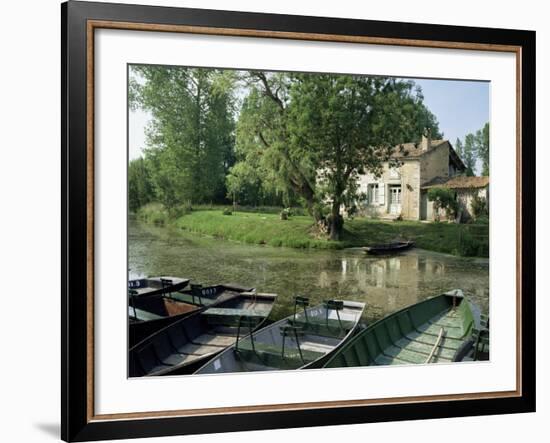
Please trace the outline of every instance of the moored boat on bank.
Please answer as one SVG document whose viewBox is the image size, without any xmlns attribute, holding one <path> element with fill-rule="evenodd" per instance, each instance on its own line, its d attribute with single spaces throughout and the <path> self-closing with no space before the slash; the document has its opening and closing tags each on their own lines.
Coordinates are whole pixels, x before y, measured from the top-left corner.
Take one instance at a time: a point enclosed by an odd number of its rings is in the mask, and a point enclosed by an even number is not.
<svg viewBox="0 0 550 443">
<path fill-rule="evenodd" d="M 364 247 L 364 251 L 372 255 L 386 255 L 400 252 L 409 249 L 413 247 L 415 243 L 409 240 L 410 241 L 397 241 L 380 244 L 376 244 Z"/>
</svg>

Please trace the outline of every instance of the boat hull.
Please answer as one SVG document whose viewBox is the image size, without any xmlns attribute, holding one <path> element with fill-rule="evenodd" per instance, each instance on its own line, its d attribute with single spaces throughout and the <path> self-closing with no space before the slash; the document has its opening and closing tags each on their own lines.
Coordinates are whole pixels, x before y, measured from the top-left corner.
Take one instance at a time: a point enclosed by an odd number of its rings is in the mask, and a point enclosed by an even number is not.
<svg viewBox="0 0 550 443">
<path fill-rule="evenodd" d="M 366 252 L 370 255 L 387 255 L 401 252 L 409 249 L 414 246 L 414 242 L 410 241 L 405 242 L 401 242 L 385 244 L 369 246 L 364 248 L 365 252 Z"/>
<path fill-rule="evenodd" d="M 192 373 L 196 368 L 234 343 L 237 335 L 239 318 L 254 318 L 254 330 L 263 324 L 271 311 L 276 295 L 251 292 L 234 292 L 226 291 L 231 294 L 220 302 L 210 306 L 200 312 L 196 312 L 170 325 L 147 338 L 130 349 L 129 354 L 129 377 L 171 375 Z"/>
<path fill-rule="evenodd" d="M 154 277 L 130 280 L 128 283 L 128 289 L 134 293 L 134 297 L 150 296 L 157 295 L 165 295 L 184 289 L 190 281 L 191 279 L 168 276 L 162 276 L 158 277 Z M 165 282 L 171 282 L 168 284 Z"/>
<path fill-rule="evenodd" d="M 279 370 L 305 369 L 311 367 L 316 363 L 320 364 L 348 338 L 354 333 L 364 309 L 364 303 L 350 302 L 343 301 L 344 308 L 337 313 L 331 309 L 327 316 L 326 308 L 321 305 L 306 309 L 307 315 L 307 322 L 304 313 L 299 313 L 296 318 L 292 315 L 263 328 L 233 345 L 211 360 L 198 370 L 194 374 L 211 374 Z M 296 335 L 292 335 L 296 326 Z"/>
<path fill-rule="evenodd" d="M 463 296 L 462 291 L 456 290 L 423 301 L 396 312 L 374 323 L 354 337 L 339 350 L 322 366 L 327 368 L 408 364 L 446 363 L 460 361 L 467 355 L 473 344 L 472 335 L 475 328 L 479 328 L 479 309 Z"/>
</svg>

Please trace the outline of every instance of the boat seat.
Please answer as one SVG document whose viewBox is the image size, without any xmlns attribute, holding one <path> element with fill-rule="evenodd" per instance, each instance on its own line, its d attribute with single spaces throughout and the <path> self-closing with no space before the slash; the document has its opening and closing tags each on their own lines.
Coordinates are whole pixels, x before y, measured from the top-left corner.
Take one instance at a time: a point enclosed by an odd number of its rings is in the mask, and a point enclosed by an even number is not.
<svg viewBox="0 0 550 443">
<path fill-rule="evenodd" d="M 245 340 L 240 342 L 236 351 L 240 358 L 253 362 L 259 359 L 263 365 L 283 369 L 297 369 L 325 355 L 326 353 L 303 349 L 301 351 L 304 361 L 302 361 L 299 350 L 293 347 L 285 347 L 284 357 L 282 354 L 282 349 L 280 345 L 276 345 L 254 342 L 254 347 L 253 349 L 251 340 Z"/>
<path fill-rule="evenodd" d="M 161 316 L 138 308 L 134 308 L 131 306 L 128 307 L 129 316 L 134 319 L 142 321 L 146 321 L 159 319 L 164 318 Z"/>
<path fill-rule="evenodd" d="M 200 300 L 202 304 L 199 302 L 199 298 L 188 293 L 173 292 L 168 298 L 178 301 L 183 302 L 200 306 L 208 306 L 213 304 L 217 302 L 219 298 L 210 298 L 207 296 L 202 296 Z"/>
<path fill-rule="evenodd" d="M 210 325 L 238 325 L 240 320 L 241 319 L 246 318 L 251 320 L 257 324 L 261 322 L 266 317 L 266 313 L 261 311 L 257 311 L 250 309 L 220 308 L 211 308 L 202 313 L 202 314 L 207 320 Z"/>
<path fill-rule="evenodd" d="M 342 320 L 341 326 L 337 319 L 329 319 L 328 322 L 324 319 L 310 319 L 307 321 L 301 320 L 291 320 L 288 322 L 292 325 L 300 328 L 303 334 L 308 334 L 334 338 L 335 337 L 341 337 L 347 334 L 347 332 L 355 326 L 354 322 Z"/>
</svg>

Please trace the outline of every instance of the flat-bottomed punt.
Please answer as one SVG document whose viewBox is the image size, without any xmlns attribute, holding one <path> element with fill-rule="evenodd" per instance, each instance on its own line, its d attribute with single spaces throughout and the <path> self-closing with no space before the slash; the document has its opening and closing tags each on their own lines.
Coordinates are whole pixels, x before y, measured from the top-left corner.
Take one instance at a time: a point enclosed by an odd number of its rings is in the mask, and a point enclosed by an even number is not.
<svg viewBox="0 0 550 443">
<path fill-rule="evenodd" d="M 295 302 L 294 314 L 247 336 L 239 340 L 232 346 L 210 361 L 196 372 L 196 374 L 207 374 L 278 370 L 306 369 L 316 362 L 322 362 L 348 338 L 355 330 L 365 307 L 365 303 L 337 300 L 331 300 L 317 306 L 309 308 L 309 300 L 304 297 L 296 297 Z"/>
<path fill-rule="evenodd" d="M 176 292 L 138 297 L 134 296 L 132 289 L 130 292 L 128 307 L 129 323 L 129 346 L 131 347 L 165 327 L 195 312 L 217 304 L 239 293 L 253 290 L 253 288 L 245 288 L 235 285 L 217 285 L 205 287 L 198 284 L 191 284 L 189 289 Z"/>
<path fill-rule="evenodd" d="M 479 330 L 480 310 L 464 296 L 461 290 L 453 290 L 402 309 L 378 321 L 359 333 L 332 355 L 322 367 L 333 368 L 342 367 L 440 363 L 461 361 L 472 351 L 474 331 Z"/>
<path fill-rule="evenodd" d="M 373 255 L 387 255 L 400 252 L 409 249 L 414 246 L 414 241 L 396 241 L 392 242 L 367 246 L 363 248 L 366 253 Z"/>
<path fill-rule="evenodd" d="M 141 297 L 142 296 L 149 296 L 161 294 L 166 295 L 184 289 L 191 279 L 168 276 L 161 276 L 159 277 L 153 277 L 129 280 L 128 285 L 129 290 L 133 291 L 133 296 Z"/>
<path fill-rule="evenodd" d="M 193 313 L 182 319 L 164 328 L 131 348 L 129 352 L 129 377 L 144 376 L 173 375 L 191 373 L 206 361 L 216 355 L 235 342 L 236 338 L 241 331 L 242 324 L 246 322 L 248 328 L 254 330 L 262 325 L 268 316 L 276 299 L 276 294 L 270 294 L 251 292 L 236 292 L 231 296 L 202 311 Z"/>
</svg>

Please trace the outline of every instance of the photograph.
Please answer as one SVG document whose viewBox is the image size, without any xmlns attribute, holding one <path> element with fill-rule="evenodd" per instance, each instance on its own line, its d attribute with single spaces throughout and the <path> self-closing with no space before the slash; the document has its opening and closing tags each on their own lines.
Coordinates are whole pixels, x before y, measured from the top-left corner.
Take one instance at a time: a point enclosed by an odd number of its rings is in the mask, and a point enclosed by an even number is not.
<svg viewBox="0 0 550 443">
<path fill-rule="evenodd" d="M 62 261 L 61 284 L 61 436 L 67 442 L 349 425 L 466 417 L 533 412 L 536 408 L 535 193 L 535 33 L 524 26 L 483 27 L 461 16 L 449 22 L 422 16 L 404 21 L 361 15 L 344 17 L 272 10 L 247 11 L 69 1 L 61 6 L 61 120 Z"/>
<path fill-rule="evenodd" d="M 127 327 L 128 377 L 181 376 L 399 365 L 465 364 L 491 360 L 489 331 L 490 207 L 490 154 L 500 155 L 490 143 L 491 81 L 477 79 L 415 78 L 335 72 L 304 72 L 127 63 L 127 232 L 128 262 Z"/>
</svg>

